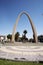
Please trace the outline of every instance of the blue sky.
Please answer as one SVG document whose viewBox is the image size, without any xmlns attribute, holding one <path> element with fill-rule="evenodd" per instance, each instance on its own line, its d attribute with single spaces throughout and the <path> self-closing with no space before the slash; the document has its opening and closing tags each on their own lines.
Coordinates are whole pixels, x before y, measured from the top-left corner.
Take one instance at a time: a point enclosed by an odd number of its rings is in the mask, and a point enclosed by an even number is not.
<svg viewBox="0 0 43 65">
<path fill-rule="evenodd" d="M 0 0 L 0 35 L 6 35 L 12 33 L 13 29 L 13 27 L 20 12 L 24 11 L 28 12 L 31 18 L 32 19 L 37 31 L 37 35 L 39 35 L 43 34 L 43 14 L 42 16 L 43 12 L 43 0 Z M 27 29 L 26 30 L 28 31 L 27 36 L 28 38 L 32 37 L 33 33 L 31 27 L 31 26 L 28 19 L 26 15 L 23 14 L 20 19 L 17 27 L 16 32 L 18 31 L 19 33 L 20 31 L 20 35 L 23 34 L 23 30 Z"/>
</svg>

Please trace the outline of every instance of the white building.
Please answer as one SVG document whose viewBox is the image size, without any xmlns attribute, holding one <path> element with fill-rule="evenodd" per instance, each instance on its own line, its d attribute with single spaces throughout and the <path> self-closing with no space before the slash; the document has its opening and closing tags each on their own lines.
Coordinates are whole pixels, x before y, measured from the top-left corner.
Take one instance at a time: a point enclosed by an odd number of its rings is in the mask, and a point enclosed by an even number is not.
<svg viewBox="0 0 43 65">
<path fill-rule="evenodd" d="M 2 41 L 7 40 L 7 36 L 1 35 L 0 36 L 0 41 Z"/>
</svg>

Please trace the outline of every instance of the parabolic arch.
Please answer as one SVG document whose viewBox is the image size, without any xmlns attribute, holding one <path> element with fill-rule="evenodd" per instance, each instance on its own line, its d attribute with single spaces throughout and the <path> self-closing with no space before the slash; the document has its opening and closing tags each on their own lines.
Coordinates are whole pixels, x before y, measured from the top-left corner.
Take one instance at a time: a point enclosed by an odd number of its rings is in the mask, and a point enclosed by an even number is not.
<svg viewBox="0 0 43 65">
<path fill-rule="evenodd" d="M 15 24 L 14 25 L 13 31 L 12 34 L 12 42 L 16 41 L 14 40 L 15 38 L 14 34 L 15 35 L 17 25 L 20 18 L 24 13 L 28 18 L 31 25 L 34 36 L 36 44 L 38 40 L 37 39 L 37 34 L 36 29 L 33 23 L 31 17 L 30 19 L 30 15 L 26 12 L 24 11 L 19 14 Z"/>
</svg>

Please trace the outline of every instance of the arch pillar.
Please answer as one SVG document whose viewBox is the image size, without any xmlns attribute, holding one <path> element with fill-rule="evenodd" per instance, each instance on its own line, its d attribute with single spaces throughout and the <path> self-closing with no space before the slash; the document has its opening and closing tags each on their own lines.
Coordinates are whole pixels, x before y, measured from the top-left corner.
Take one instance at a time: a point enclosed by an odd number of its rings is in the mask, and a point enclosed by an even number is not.
<svg viewBox="0 0 43 65">
<path fill-rule="evenodd" d="M 32 28 L 32 29 L 35 39 L 36 44 L 38 42 L 37 38 L 37 34 L 36 29 L 33 23 L 31 17 L 30 19 L 30 15 L 26 12 L 24 11 L 19 14 L 15 24 L 13 29 L 12 36 L 12 42 L 16 41 L 14 40 L 15 38 L 14 34 L 15 35 L 16 28 L 19 20 L 22 15 L 25 14 L 28 18 Z"/>
</svg>

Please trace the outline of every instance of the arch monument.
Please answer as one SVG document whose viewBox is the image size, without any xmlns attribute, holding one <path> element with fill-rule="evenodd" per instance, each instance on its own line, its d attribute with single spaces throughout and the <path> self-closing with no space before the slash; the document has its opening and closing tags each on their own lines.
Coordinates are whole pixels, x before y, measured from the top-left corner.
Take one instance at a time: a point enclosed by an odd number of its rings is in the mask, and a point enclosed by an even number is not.
<svg viewBox="0 0 43 65">
<path fill-rule="evenodd" d="M 36 29 L 34 25 L 30 16 L 27 12 L 24 11 L 19 14 L 15 24 L 14 25 L 13 31 L 12 34 L 12 42 L 16 41 L 14 40 L 15 38 L 14 34 L 15 35 L 17 25 L 20 18 L 24 13 L 28 18 L 32 28 L 33 33 L 35 40 L 36 44 L 38 42 L 37 38 L 37 34 Z"/>
</svg>

